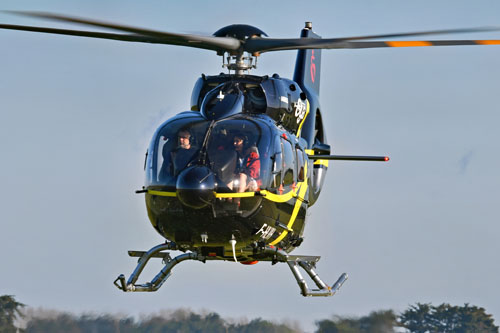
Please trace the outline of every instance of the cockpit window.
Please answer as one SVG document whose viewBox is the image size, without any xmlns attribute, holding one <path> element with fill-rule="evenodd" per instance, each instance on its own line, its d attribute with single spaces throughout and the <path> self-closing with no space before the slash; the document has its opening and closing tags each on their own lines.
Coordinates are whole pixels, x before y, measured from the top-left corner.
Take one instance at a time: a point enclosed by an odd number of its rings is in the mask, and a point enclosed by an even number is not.
<svg viewBox="0 0 500 333">
<path fill-rule="evenodd" d="M 190 165 L 201 164 L 208 166 L 215 175 L 217 183 L 217 192 L 245 192 L 268 188 L 271 184 L 272 173 L 271 156 L 275 153 L 271 144 L 272 133 L 271 129 L 267 123 L 256 119 L 238 118 L 232 117 L 228 119 L 212 122 L 198 118 L 186 118 L 169 121 L 158 130 L 149 148 L 146 166 L 146 185 L 157 185 L 175 190 L 177 178 L 180 172 Z"/>
<path fill-rule="evenodd" d="M 207 156 L 209 166 L 216 176 L 218 184 L 218 191 L 225 192 L 240 192 L 255 191 L 267 187 L 270 177 L 269 172 L 271 167 L 269 163 L 271 133 L 269 128 L 264 124 L 257 121 L 238 119 L 231 119 L 217 122 L 212 130 L 207 148 Z"/>
<path fill-rule="evenodd" d="M 176 178 L 180 171 L 198 160 L 200 155 L 200 151 L 208 128 L 210 123 L 205 120 L 194 120 L 189 118 L 171 121 L 159 130 L 153 142 L 153 149 L 150 148 L 149 153 L 155 152 L 153 156 L 149 156 L 151 159 L 147 166 L 147 185 L 162 185 L 175 187 Z"/>
</svg>

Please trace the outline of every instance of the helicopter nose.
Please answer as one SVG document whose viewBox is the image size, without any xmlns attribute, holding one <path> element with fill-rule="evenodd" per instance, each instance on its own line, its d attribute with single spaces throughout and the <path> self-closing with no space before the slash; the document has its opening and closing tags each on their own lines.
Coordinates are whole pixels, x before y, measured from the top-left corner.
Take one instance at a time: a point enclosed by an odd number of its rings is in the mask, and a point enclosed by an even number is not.
<svg viewBox="0 0 500 333">
<path fill-rule="evenodd" d="M 179 175 L 176 183 L 177 195 L 182 204 L 188 207 L 196 209 L 204 208 L 212 203 L 215 197 L 214 193 L 215 187 L 215 177 L 212 171 L 205 166 L 191 166 L 181 172 Z"/>
</svg>

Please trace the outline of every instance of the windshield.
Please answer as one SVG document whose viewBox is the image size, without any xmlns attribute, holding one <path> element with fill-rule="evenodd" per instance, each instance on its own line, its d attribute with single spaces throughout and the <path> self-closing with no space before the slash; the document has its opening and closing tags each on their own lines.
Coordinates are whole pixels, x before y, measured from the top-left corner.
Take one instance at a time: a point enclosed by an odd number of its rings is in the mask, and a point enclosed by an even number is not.
<svg viewBox="0 0 500 333">
<path fill-rule="evenodd" d="M 257 119 L 253 120 L 236 118 L 217 121 L 209 131 L 210 122 L 203 119 L 190 117 L 171 121 L 159 129 L 149 148 L 146 169 L 146 186 L 157 185 L 175 190 L 177 177 L 182 170 L 194 164 L 203 164 L 210 168 L 216 177 L 217 187 L 216 192 L 244 192 L 267 188 L 270 180 L 270 154 L 271 130 L 266 123 Z M 205 148 L 203 145 L 208 132 L 208 138 Z"/>
<path fill-rule="evenodd" d="M 218 185 L 218 192 L 238 192 L 255 191 L 267 187 L 269 180 L 269 155 L 271 132 L 266 124 L 257 120 L 237 119 L 230 119 L 217 122 L 211 132 L 207 147 L 207 161 L 211 170 L 215 173 Z"/>
<path fill-rule="evenodd" d="M 159 130 L 149 150 L 149 154 L 153 154 L 148 158 L 146 185 L 162 185 L 175 187 L 176 178 L 180 171 L 184 169 L 191 164 L 196 162 L 199 158 L 199 153 L 203 143 L 208 127 L 210 123 L 205 120 L 189 118 L 185 118 L 169 122 Z"/>
</svg>

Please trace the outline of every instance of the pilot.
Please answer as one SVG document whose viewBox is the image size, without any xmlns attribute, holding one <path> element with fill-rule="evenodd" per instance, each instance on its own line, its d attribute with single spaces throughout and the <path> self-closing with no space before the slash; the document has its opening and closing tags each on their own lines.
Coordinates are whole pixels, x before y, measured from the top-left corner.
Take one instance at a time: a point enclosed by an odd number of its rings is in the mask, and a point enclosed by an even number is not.
<svg viewBox="0 0 500 333">
<path fill-rule="evenodd" d="M 257 180 L 260 176 L 260 159 L 257 147 L 254 145 L 246 146 L 246 137 L 240 133 L 236 133 L 233 138 L 233 147 L 237 154 L 237 160 L 235 174 L 236 175 L 235 180 L 228 184 L 229 189 L 233 189 L 236 184 L 238 188 L 238 192 L 252 191 L 256 191 L 258 188 Z"/>
<path fill-rule="evenodd" d="M 187 165 L 191 161 L 198 150 L 192 145 L 191 140 L 191 132 L 187 129 L 181 129 L 178 133 L 178 143 L 177 147 L 170 152 L 166 151 L 167 146 L 164 146 L 163 156 L 164 160 L 160 173 L 160 174 L 164 176 L 159 178 L 165 178 L 165 175 L 173 176 L 177 176 Z"/>
<path fill-rule="evenodd" d="M 181 129 L 178 134 L 178 145 L 177 149 L 174 149 L 171 154 L 173 163 L 173 175 L 177 176 L 181 170 L 185 168 L 192 159 L 197 151 L 197 150 L 191 143 L 191 133 L 186 129 Z"/>
</svg>

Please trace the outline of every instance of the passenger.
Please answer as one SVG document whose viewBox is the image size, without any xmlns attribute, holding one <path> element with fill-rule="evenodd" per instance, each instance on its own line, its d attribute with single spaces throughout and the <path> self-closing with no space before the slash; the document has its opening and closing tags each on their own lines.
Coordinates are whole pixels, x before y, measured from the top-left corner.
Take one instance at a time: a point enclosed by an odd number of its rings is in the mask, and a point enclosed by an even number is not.
<svg viewBox="0 0 500 333">
<path fill-rule="evenodd" d="M 258 188 L 257 180 L 260 176 L 260 159 L 257 147 L 254 145 L 247 146 L 246 139 L 243 134 L 235 134 L 233 141 L 233 147 L 237 154 L 237 160 L 235 173 L 236 177 L 235 180 L 238 181 L 238 192 L 252 191 L 256 191 Z M 227 186 L 231 189 L 236 185 L 234 180 Z"/>
</svg>

